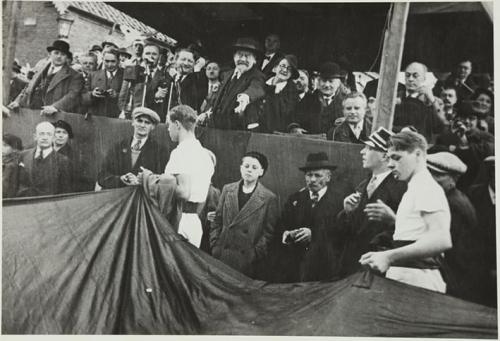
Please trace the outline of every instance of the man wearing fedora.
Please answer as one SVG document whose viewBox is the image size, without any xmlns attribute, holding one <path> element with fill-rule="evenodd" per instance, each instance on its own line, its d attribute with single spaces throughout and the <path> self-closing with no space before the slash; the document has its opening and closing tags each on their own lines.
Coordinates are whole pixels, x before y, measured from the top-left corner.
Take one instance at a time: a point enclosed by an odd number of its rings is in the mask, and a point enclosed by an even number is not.
<svg viewBox="0 0 500 341">
<path fill-rule="evenodd" d="M 106 189 L 111 188 L 116 188 L 134 185 L 138 185 L 139 181 L 137 176 L 142 167 L 150 170 L 156 174 L 162 173 L 167 161 L 168 154 L 167 150 L 156 141 L 150 134 L 161 120 L 157 113 L 150 109 L 145 107 L 136 107 L 132 113 L 132 124 L 134 132 L 132 137 L 121 141 L 114 145 L 107 153 L 100 171 L 98 175 L 98 182 L 100 186 Z"/>
<path fill-rule="evenodd" d="M 51 115 L 58 111 L 77 112 L 80 102 L 80 97 L 84 84 L 83 76 L 68 65 L 68 59 L 71 55 L 69 44 L 62 40 L 56 40 L 52 45 L 46 48 L 50 55 L 48 61 L 42 64 L 35 70 L 35 74 L 25 90 L 8 106 L 12 109 L 18 108 L 19 106 L 34 109 L 42 109 L 41 114 Z"/>
<path fill-rule="evenodd" d="M 341 69 L 339 65 L 333 62 L 327 62 L 320 66 L 318 89 L 308 98 L 303 99 L 309 101 L 302 103 L 298 108 L 297 115 L 297 119 L 300 126 L 311 134 L 316 134 L 327 133 L 333 127 L 337 119 L 343 117 L 342 102 L 346 93 L 348 92 L 342 83 L 346 76 L 346 72 Z"/>
<path fill-rule="evenodd" d="M 336 167 L 328 159 L 325 152 L 308 154 L 306 164 L 299 169 L 305 173 L 306 186 L 290 196 L 284 207 L 279 225 L 282 232 L 279 237 L 282 247 L 282 264 L 276 268 L 276 272 L 282 272 L 282 277 L 279 281 L 287 282 L 324 280 L 337 275 L 340 245 L 335 245 L 334 230 L 335 218 L 341 207 L 333 194 L 331 187 L 331 173 Z"/>
<path fill-rule="evenodd" d="M 274 68 L 275 75 L 266 81 L 265 89 L 266 93 L 263 113 L 261 119 L 261 131 L 271 133 L 275 131 L 282 132 L 287 132 L 287 128 L 291 123 L 295 122 L 295 112 L 299 97 L 297 88 L 294 80 L 299 77 L 297 65 L 297 58 L 293 55 L 285 55 Z"/>
<path fill-rule="evenodd" d="M 382 127 L 370 135 L 367 139 L 363 141 L 365 145 L 361 152 L 363 168 L 371 172 L 370 176 L 359 184 L 354 192 L 344 199 L 344 209 L 338 214 L 338 221 L 344 234 L 345 242 L 342 259 L 342 276 L 346 276 L 360 270 L 359 258 L 366 252 L 380 250 L 391 246 L 394 227 L 395 213 L 404 193 L 406 192 L 407 186 L 405 182 L 397 180 L 392 176 L 387 154 L 389 138 L 393 133 Z"/>
<path fill-rule="evenodd" d="M 234 50 L 233 58 L 235 65 L 235 69 L 227 73 L 223 79 L 220 92 L 214 104 L 212 118 L 212 124 L 215 128 L 224 129 L 244 130 L 257 128 L 261 109 L 262 101 L 265 95 L 264 87 L 265 85 L 265 79 L 264 75 L 258 68 L 256 64 L 258 56 L 262 53 L 259 43 L 251 38 L 239 38 L 233 46 Z"/>
</svg>

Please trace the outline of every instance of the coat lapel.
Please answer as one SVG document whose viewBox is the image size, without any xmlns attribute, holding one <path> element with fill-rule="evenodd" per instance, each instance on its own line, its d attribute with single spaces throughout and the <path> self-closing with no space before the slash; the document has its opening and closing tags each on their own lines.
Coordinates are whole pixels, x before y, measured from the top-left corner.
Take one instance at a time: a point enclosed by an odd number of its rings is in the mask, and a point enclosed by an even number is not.
<svg viewBox="0 0 500 341">
<path fill-rule="evenodd" d="M 239 212 L 238 207 L 239 207 L 238 196 L 238 192 L 239 182 L 235 183 L 235 185 L 234 183 L 228 191 L 227 203 L 228 207 L 227 206 L 228 212 L 228 219 L 227 223 L 229 227 L 230 226 L 234 223 L 235 219 Z"/>
<path fill-rule="evenodd" d="M 257 187 L 251 197 L 238 213 L 235 217 L 231 225 L 234 225 L 250 216 L 250 215 L 264 204 L 264 192 L 261 184 L 258 182 Z M 236 192 L 236 199 L 237 197 L 237 190 Z"/>
<path fill-rule="evenodd" d="M 63 66 L 54 76 L 51 81 L 47 89 L 47 93 L 51 91 L 53 89 L 61 82 L 65 79 L 69 77 L 70 77 L 71 74 L 68 66 Z"/>
</svg>

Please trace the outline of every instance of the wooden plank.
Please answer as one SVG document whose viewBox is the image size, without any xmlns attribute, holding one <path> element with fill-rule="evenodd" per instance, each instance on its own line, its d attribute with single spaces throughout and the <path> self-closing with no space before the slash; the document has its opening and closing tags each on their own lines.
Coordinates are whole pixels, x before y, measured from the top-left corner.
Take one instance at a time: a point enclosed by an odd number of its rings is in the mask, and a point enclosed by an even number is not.
<svg viewBox="0 0 500 341">
<path fill-rule="evenodd" d="M 406 25 L 409 8 L 409 3 L 405 2 L 395 2 L 393 6 L 392 14 L 388 29 L 385 34 L 380 70 L 380 76 L 377 91 L 376 105 L 377 109 L 374 116 L 373 132 L 380 127 L 384 127 L 388 129 L 392 129 L 399 70 L 400 70 L 406 30 Z"/>
<path fill-rule="evenodd" d="M 17 31 L 17 15 L 19 8 L 20 10 L 21 2 L 19 1 L 7 1 L 4 5 L 3 10 L 4 8 L 3 18 L 10 18 L 7 26 L 8 33 L 4 48 L 5 48 L 3 55 L 3 103 L 8 104 L 10 93 L 10 83 L 12 72 L 12 67 L 14 60 L 15 56 L 14 56 L 16 47 Z"/>
</svg>

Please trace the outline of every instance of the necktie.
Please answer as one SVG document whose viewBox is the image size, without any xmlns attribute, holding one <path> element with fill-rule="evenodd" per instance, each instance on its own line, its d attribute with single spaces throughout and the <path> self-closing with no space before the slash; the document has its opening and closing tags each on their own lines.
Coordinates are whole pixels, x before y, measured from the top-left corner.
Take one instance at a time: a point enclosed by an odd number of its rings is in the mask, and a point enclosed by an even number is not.
<svg viewBox="0 0 500 341">
<path fill-rule="evenodd" d="M 268 61 L 270 61 L 271 57 L 272 56 L 265 56 L 264 59 Z"/>
<path fill-rule="evenodd" d="M 319 201 L 319 195 L 318 193 L 312 192 L 311 195 L 311 199 L 313 209 L 318 203 Z"/>
<path fill-rule="evenodd" d="M 366 189 L 368 197 L 369 198 L 371 197 L 376 188 L 376 176 L 373 176 L 368 184 Z"/>
<path fill-rule="evenodd" d="M 330 97 L 326 97 L 325 95 L 324 99 L 327 105 L 331 105 L 330 104 L 332 100 L 332 98 Z"/>
<path fill-rule="evenodd" d="M 49 76 L 53 74 L 54 72 L 54 66 L 51 66 L 48 71 L 47 75 Z"/>
<path fill-rule="evenodd" d="M 43 154 L 40 150 L 35 157 L 35 159 L 38 163 L 39 162 L 43 160 Z"/>
<path fill-rule="evenodd" d="M 141 149 L 141 140 L 137 140 L 135 144 L 132 146 L 132 150 L 136 151 L 140 151 Z"/>
</svg>

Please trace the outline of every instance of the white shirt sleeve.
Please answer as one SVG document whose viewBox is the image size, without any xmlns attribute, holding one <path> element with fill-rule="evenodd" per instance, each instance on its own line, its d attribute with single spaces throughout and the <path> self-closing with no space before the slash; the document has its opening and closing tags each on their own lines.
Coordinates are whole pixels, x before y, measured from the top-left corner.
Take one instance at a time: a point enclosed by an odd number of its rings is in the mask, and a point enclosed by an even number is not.
<svg viewBox="0 0 500 341">
<path fill-rule="evenodd" d="M 188 174 L 190 168 L 188 163 L 188 158 L 183 158 L 179 152 L 179 150 L 174 150 L 171 154 L 168 162 L 165 168 L 165 169 L 164 173 L 169 174 L 175 175 L 182 174 Z"/>
</svg>

